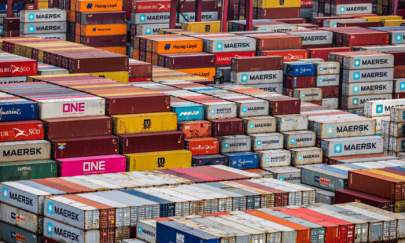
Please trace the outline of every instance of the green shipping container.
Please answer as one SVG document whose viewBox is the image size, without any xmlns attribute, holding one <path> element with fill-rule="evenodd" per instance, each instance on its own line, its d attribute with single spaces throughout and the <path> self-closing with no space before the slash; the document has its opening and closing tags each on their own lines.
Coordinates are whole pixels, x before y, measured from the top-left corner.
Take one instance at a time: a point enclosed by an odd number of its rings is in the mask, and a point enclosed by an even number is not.
<svg viewBox="0 0 405 243">
<path fill-rule="evenodd" d="M 0 163 L 0 182 L 7 181 L 12 181 L 30 179 L 37 179 L 42 178 L 57 177 L 57 165 L 55 161 L 51 160 L 40 160 L 38 161 L 14 162 Z"/>
</svg>

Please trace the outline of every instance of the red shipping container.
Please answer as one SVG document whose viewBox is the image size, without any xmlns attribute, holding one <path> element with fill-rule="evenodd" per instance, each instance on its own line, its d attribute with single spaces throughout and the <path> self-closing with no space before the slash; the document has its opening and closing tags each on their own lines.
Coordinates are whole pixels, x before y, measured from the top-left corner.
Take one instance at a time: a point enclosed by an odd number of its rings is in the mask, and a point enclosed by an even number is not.
<svg viewBox="0 0 405 243">
<path fill-rule="evenodd" d="M 325 236 L 325 242 L 332 243 L 337 243 L 346 242 L 344 241 L 340 241 L 339 234 L 339 228 L 338 224 L 330 222 L 322 217 L 318 217 L 320 215 L 308 214 L 308 212 L 303 210 L 303 208 L 294 209 L 288 208 L 277 208 L 274 210 L 280 211 L 286 214 L 306 220 L 320 225 L 324 227 L 326 231 Z"/>
<path fill-rule="evenodd" d="M 221 136 L 239 135 L 244 134 L 244 131 L 243 120 L 238 118 L 230 118 L 228 119 L 222 119 L 212 120 L 212 136 L 216 137 Z"/>
<path fill-rule="evenodd" d="M 215 62 L 216 66 L 226 66 L 231 65 L 232 59 L 232 58 L 239 57 L 250 57 L 255 56 L 255 52 L 225 52 L 223 53 L 216 53 L 215 56 Z"/>
<path fill-rule="evenodd" d="M 329 58 L 329 53 L 336 52 L 347 52 L 351 51 L 351 48 L 349 47 L 332 47 L 330 48 L 312 48 L 308 49 L 309 57 L 310 58 L 321 58 L 325 60 L 326 62 Z"/>
<path fill-rule="evenodd" d="M 324 87 L 320 87 L 322 90 L 322 97 L 325 98 L 338 98 L 340 93 L 339 90 L 339 86 L 326 86 Z"/>
<path fill-rule="evenodd" d="M 283 61 L 286 62 L 295 61 L 300 59 L 304 59 L 308 58 L 308 54 L 307 50 L 303 49 L 287 49 L 285 50 L 278 50 L 260 51 L 259 54 L 261 56 L 283 56 Z"/>
<path fill-rule="evenodd" d="M 219 152 L 219 143 L 218 139 L 210 137 L 206 137 L 208 138 L 194 138 L 186 139 L 185 141 L 186 145 L 186 149 L 190 150 L 193 156 L 194 155 L 209 155 L 218 154 Z"/>
<path fill-rule="evenodd" d="M 120 143 L 120 153 L 124 154 L 137 153 L 149 152 L 160 151 L 179 150 L 184 149 L 184 136 L 182 131 L 171 131 L 169 132 L 141 133 L 142 134 L 123 135 L 119 137 Z"/>
<path fill-rule="evenodd" d="M 295 114 L 299 114 L 301 109 L 301 102 L 299 99 L 291 97 L 283 96 L 276 96 L 274 97 L 265 99 L 269 101 L 270 109 L 270 115 L 278 115 Z"/>
<path fill-rule="evenodd" d="M 44 127 L 42 121 L 18 121 L 16 122 L 4 122 L 0 123 L 0 142 L 20 141 L 35 140 L 44 140 Z"/>
<path fill-rule="evenodd" d="M 118 137 L 114 136 L 100 136 L 96 137 L 79 138 L 59 139 L 51 140 L 53 157 L 55 159 L 63 158 L 80 157 L 103 155 L 118 154 L 119 150 L 119 142 Z"/>
<path fill-rule="evenodd" d="M 180 123 L 180 127 L 179 130 L 183 132 L 184 136 L 184 138 L 188 138 L 205 137 L 210 137 L 212 129 L 210 128 L 212 127 L 210 122 L 208 121 L 190 121 L 188 122 L 184 122 Z"/>
<path fill-rule="evenodd" d="M 300 88 L 305 88 L 316 87 L 316 81 L 315 77 L 311 76 L 307 77 L 296 77 L 288 76 L 283 80 L 285 80 L 284 83 L 285 88 L 291 89 Z"/>
<path fill-rule="evenodd" d="M 8 77 L 23 76 L 27 76 L 36 75 L 37 73 L 37 62 L 33 60 L 25 58 L 24 59 L 24 60 L 19 59 L 15 59 L 14 61 L 11 59 L 6 59 L 0 60 L 0 77 Z"/>
</svg>

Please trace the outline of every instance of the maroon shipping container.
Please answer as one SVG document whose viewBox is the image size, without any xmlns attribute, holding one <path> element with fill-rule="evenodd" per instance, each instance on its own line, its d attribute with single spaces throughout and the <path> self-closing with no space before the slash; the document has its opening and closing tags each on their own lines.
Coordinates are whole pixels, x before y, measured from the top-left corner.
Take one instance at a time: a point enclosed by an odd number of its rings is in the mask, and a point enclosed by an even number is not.
<svg viewBox="0 0 405 243">
<path fill-rule="evenodd" d="M 397 66 L 401 65 L 405 65 L 405 51 L 390 51 L 392 52 L 388 52 L 393 55 L 394 55 L 394 65 Z"/>
<path fill-rule="evenodd" d="M 288 76 L 283 80 L 285 80 L 284 83 L 285 88 L 291 89 L 300 88 L 307 88 L 316 87 L 316 78 L 312 76 L 306 77 L 298 77 Z"/>
<path fill-rule="evenodd" d="M 98 136 L 96 137 L 77 138 L 59 139 L 51 140 L 53 157 L 55 159 L 64 158 L 79 157 L 94 156 L 101 155 L 118 154 L 119 150 L 119 141 L 118 137 L 114 136 Z"/>
<path fill-rule="evenodd" d="M 300 8 L 254 8 L 254 12 L 255 18 L 260 19 L 271 19 L 290 18 L 298 18 L 300 15 Z"/>
<path fill-rule="evenodd" d="M 185 53 L 183 54 L 169 54 L 159 55 L 158 60 L 158 65 L 173 69 L 195 68 L 208 67 L 214 67 L 215 65 L 215 56 L 214 54 L 206 53 Z"/>
<path fill-rule="evenodd" d="M 366 32 L 368 31 L 364 31 L 360 32 L 354 33 L 349 33 L 343 34 L 343 43 L 341 43 L 345 46 L 352 46 L 371 45 L 389 45 L 389 34 L 385 32 L 378 32 L 374 31 Z"/>
<path fill-rule="evenodd" d="M 326 86 L 324 87 L 320 87 L 322 91 L 322 97 L 325 98 L 338 98 L 340 93 L 340 91 L 339 86 Z"/>
<path fill-rule="evenodd" d="M 371 194 L 377 196 L 392 200 L 405 200 L 405 180 L 402 180 L 367 171 L 368 170 L 357 170 L 355 171 L 349 171 L 348 182 L 348 188 L 354 190 L 362 192 L 366 192 Z"/>
<path fill-rule="evenodd" d="M 367 28 L 372 27 L 383 27 L 384 25 L 384 23 L 382 22 L 360 22 L 360 21 L 358 22 L 341 23 L 337 23 L 337 27 L 349 27 L 354 26 Z"/>
<path fill-rule="evenodd" d="M 281 33 L 271 33 L 267 34 L 259 33 L 261 34 L 256 33 L 254 34 L 245 35 L 248 37 L 255 38 L 256 40 L 256 46 L 258 51 L 271 50 L 294 49 L 301 49 L 302 47 L 302 38 L 298 36 L 294 36 Z"/>
<path fill-rule="evenodd" d="M 20 29 L 20 19 L 17 17 L 5 17 L 3 21 L 3 25 L 4 31 L 8 31 L 6 32 L 13 31 L 19 31 Z"/>
<path fill-rule="evenodd" d="M 306 23 L 306 22 L 305 18 L 299 18 L 301 17 L 293 18 L 289 18 L 285 17 L 287 18 L 278 18 L 272 19 L 272 21 L 285 23 L 290 24 L 302 24 Z"/>
<path fill-rule="evenodd" d="M 152 64 L 140 61 L 134 59 L 130 59 L 129 62 L 129 76 L 133 78 L 137 78 L 152 77 Z"/>
<path fill-rule="evenodd" d="M 44 121 L 44 125 L 46 133 L 47 139 L 52 140 L 62 138 L 78 138 L 83 137 L 104 136 L 112 134 L 112 121 L 111 117 L 103 116 L 97 116 L 93 117 L 87 117 L 67 118 L 63 118 L 49 119 Z"/>
<path fill-rule="evenodd" d="M 398 65 L 400 66 L 395 66 L 394 69 L 394 77 L 397 78 L 405 78 L 405 65 Z"/>
<path fill-rule="evenodd" d="M 103 36 L 91 37 L 81 36 L 80 39 L 80 43 L 91 46 L 95 47 L 99 47 L 118 46 L 125 46 L 126 42 L 126 35 L 115 35 L 113 36 Z"/>
<path fill-rule="evenodd" d="M 359 202 L 363 203 L 389 211 L 394 211 L 394 202 L 390 200 L 375 196 L 365 193 L 352 190 L 348 189 L 339 189 L 335 191 L 335 203 L 340 204 L 338 203 Z"/>
<path fill-rule="evenodd" d="M 347 52 L 351 51 L 351 48 L 349 47 L 332 47 L 330 48 L 312 48 L 308 49 L 309 57 L 312 58 L 321 58 L 325 60 L 326 62 L 329 58 L 329 54 L 333 52 Z"/>
<path fill-rule="evenodd" d="M 126 19 L 126 14 L 125 10 L 120 12 L 100 12 L 90 13 L 76 12 L 76 22 L 77 22 L 84 25 L 93 24 L 120 24 L 125 23 Z"/>
<path fill-rule="evenodd" d="M 283 96 L 276 96 L 272 97 L 269 97 L 263 98 L 269 101 L 270 111 L 270 115 L 278 115 L 295 114 L 299 114 L 301 109 L 301 102 L 299 99 L 291 97 Z"/>
<path fill-rule="evenodd" d="M 104 97 L 106 101 L 106 111 L 108 115 L 131 114 L 149 113 L 158 112 L 165 112 L 170 110 L 170 96 L 163 94 L 143 94 L 145 95 L 130 96 L 124 97 L 126 96 L 118 96 L 114 97 L 112 96 L 108 97 Z"/>
<path fill-rule="evenodd" d="M 252 72 L 257 71 L 278 70 L 282 70 L 283 68 L 283 57 L 279 56 L 258 56 L 254 57 L 237 57 L 232 59 L 232 63 L 231 65 L 232 71 L 237 72 Z"/>
<path fill-rule="evenodd" d="M 216 137 L 220 136 L 239 135 L 244 134 L 244 131 L 243 120 L 238 118 L 231 118 L 229 119 L 221 119 L 213 120 L 211 121 L 212 125 L 212 136 Z"/>
<path fill-rule="evenodd" d="M 123 154 L 137 153 L 148 152 L 160 151 L 179 150 L 184 149 L 184 136 L 182 131 L 172 131 L 168 132 L 164 132 L 146 133 L 127 135 L 122 135 L 119 137 L 120 145 L 120 153 Z"/>
<path fill-rule="evenodd" d="M 405 98 L 405 93 L 397 93 L 393 95 L 393 98 L 396 99 L 401 99 Z"/>
</svg>

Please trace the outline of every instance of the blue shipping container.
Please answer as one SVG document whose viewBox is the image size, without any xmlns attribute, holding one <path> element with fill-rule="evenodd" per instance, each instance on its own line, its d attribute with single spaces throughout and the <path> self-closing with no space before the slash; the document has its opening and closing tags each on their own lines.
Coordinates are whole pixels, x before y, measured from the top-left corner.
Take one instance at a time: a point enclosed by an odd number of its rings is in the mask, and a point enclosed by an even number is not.
<svg viewBox="0 0 405 243">
<path fill-rule="evenodd" d="M 314 64 L 310 63 L 298 62 L 300 63 L 292 63 L 286 64 L 286 75 L 292 76 L 294 77 L 311 76 L 315 76 L 316 74 L 316 67 Z"/>
<path fill-rule="evenodd" d="M 204 108 L 203 106 L 196 103 L 190 102 L 181 102 L 174 104 L 171 105 L 171 110 L 177 114 L 178 122 L 191 121 L 205 120 L 204 119 Z"/>
<path fill-rule="evenodd" d="M 259 157 L 257 153 L 249 152 L 239 152 L 235 153 L 229 153 L 223 154 L 228 157 L 229 162 L 229 166 L 238 169 L 252 169 L 259 168 Z"/>
<path fill-rule="evenodd" d="M 156 242 L 161 243 L 216 243 L 220 243 L 220 239 L 216 236 L 212 235 L 200 230 L 192 228 L 182 224 L 172 221 L 167 222 L 158 222 L 156 228 Z"/>
<path fill-rule="evenodd" d="M 229 164 L 228 157 L 220 154 L 216 154 L 218 155 L 207 155 L 193 156 L 192 159 L 192 166 L 199 166 L 218 165 L 224 165 L 228 166 Z"/>
<path fill-rule="evenodd" d="M 38 107 L 37 103 L 31 101 L 20 99 L 22 100 L 14 101 L 6 101 L 0 102 L 0 121 L 16 121 L 33 120 L 37 120 L 38 118 Z"/>
</svg>

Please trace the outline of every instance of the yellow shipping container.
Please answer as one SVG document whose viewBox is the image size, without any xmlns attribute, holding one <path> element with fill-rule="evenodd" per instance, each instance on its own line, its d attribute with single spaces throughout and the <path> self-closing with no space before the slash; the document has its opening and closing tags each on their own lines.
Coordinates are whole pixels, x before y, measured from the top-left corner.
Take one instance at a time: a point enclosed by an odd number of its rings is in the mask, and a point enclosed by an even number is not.
<svg viewBox="0 0 405 243">
<path fill-rule="evenodd" d="M 210 81 L 213 81 L 216 74 L 216 68 L 214 67 L 208 67 L 204 68 L 197 68 L 181 69 L 177 69 L 177 71 L 178 71 L 190 74 L 201 77 L 206 78 Z"/>
<path fill-rule="evenodd" d="M 149 170 L 168 169 L 183 168 L 187 168 L 191 167 L 191 161 L 192 155 L 190 151 L 186 150 L 174 150 L 170 151 L 163 151 L 142 153 L 126 154 L 127 159 L 128 169 L 130 171 L 144 171 Z"/>
<path fill-rule="evenodd" d="M 114 132 L 119 135 L 122 134 L 140 133 L 147 132 L 154 132 L 173 131 L 177 130 L 177 118 L 176 113 L 170 112 L 162 112 L 158 113 L 149 113 L 139 114 L 123 115 L 119 115 L 113 116 L 114 128 Z"/>
<path fill-rule="evenodd" d="M 379 22 L 387 20 L 402 20 L 402 17 L 400 16 L 391 15 L 389 16 L 365 16 L 360 18 L 366 19 L 369 22 Z"/>
<path fill-rule="evenodd" d="M 204 22 L 187 22 L 182 24 L 182 28 L 185 30 L 198 33 L 215 33 L 220 32 L 220 21 L 206 21 Z"/>
<path fill-rule="evenodd" d="M 258 0 L 254 1 L 254 7 L 263 8 L 300 8 L 301 6 L 301 0 L 286 0 L 282 1 L 278 0 Z"/>
<path fill-rule="evenodd" d="M 385 20 L 384 22 L 384 26 L 391 27 L 401 26 L 405 25 L 405 20 Z"/>
<path fill-rule="evenodd" d="M 121 82 L 123 82 L 127 83 L 129 79 L 129 73 L 126 71 L 117 71 L 115 72 L 105 72 L 89 73 L 90 75 L 95 76 L 102 77 L 110 79 Z"/>
</svg>

